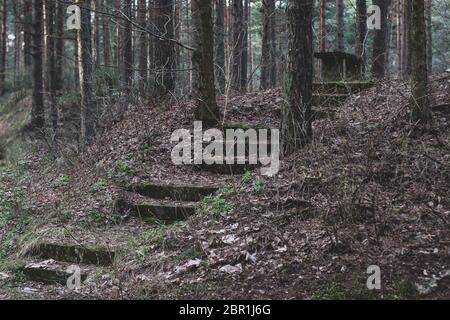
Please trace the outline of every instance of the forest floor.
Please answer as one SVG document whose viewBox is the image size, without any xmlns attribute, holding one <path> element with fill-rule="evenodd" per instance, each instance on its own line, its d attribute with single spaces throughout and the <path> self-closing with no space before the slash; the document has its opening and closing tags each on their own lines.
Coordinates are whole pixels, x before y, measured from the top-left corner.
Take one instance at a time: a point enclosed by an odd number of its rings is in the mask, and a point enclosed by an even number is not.
<svg viewBox="0 0 450 320">
<path fill-rule="evenodd" d="M 385 81 L 368 90 L 353 96 L 329 118 L 315 121 L 313 144 L 281 161 L 280 173 L 272 178 L 261 176 L 257 170 L 241 175 L 226 176 L 196 170 L 193 166 L 175 166 L 171 160 L 172 143 L 169 138 L 175 129 L 193 129 L 193 103 L 171 106 L 132 109 L 119 121 L 107 128 L 95 144 L 78 157 L 54 160 L 44 145 L 32 148 L 25 143 L 26 153 L 12 166 L 5 163 L 0 167 L 0 298 L 57 299 L 66 298 L 133 299 L 365 299 L 450 298 L 450 77 L 436 77 L 432 83 L 434 123 L 428 128 L 420 129 L 409 121 L 408 107 L 410 91 L 401 81 Z M 15 266 L 21 263 L 27 250 L 42 240 L 58 243 L 79 244 L 110 248 L 117 252 L 113 267 L 102 269 L 77 291 L 71 291 L 64 286 L 36 284 L 26 281 Z M 149 224 L 116 208 L 117 199 L 133 196 L 123 186 L 145 182 L 205 185 L 221 185 L 221 191 L 202 202 L 201 209 L 188 220 L 169 225 Z M 278 89 L 235 97 L 226 102 L 221 97 L 220 104 L 226 115 L 226 123 L 240 123 L 252 127 L 278 127 L 282 95 Z M 367 268 L 372 265 L 380 266 L 382 283 L 381 291 L 367 290 Z"/>
</svg>

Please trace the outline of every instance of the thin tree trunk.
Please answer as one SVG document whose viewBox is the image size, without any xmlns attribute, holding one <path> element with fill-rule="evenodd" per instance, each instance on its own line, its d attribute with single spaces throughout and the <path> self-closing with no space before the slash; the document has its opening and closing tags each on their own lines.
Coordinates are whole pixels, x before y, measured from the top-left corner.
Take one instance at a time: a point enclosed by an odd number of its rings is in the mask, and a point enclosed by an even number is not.
<svg viewBox="0 0 450 320">
<path fill-rule="evenodd" d="M 45 125 L 44 108 L 43 83 L 43 73 L 42 44 L 43 40 L 42 36 L 43 14 L 43 0 L 32 0 L 32 74 L 33 78 L 32 87 L 32 109 L 31 122 L 33 130 L 38 132 L 43 130 Z"/>
<path fill-rule="evenodd" d="M 1 3 L 1 19 L 0 42 L 0 95 L 3 95 L 5 93 L 7 61 L 7 41 L 8 43 L 7 34 L 7 0 L 3 0 Z"/>
<path fill-rule="evenodd" d="M 285 156 L 301 148 L 310 142 L 312 138 L 312 113 L 311 109 L 313 78 L 313 34 L 312 30 L 313 0 L 300 1 L 296 0 L 288 0 L 288 6 L 287 13 L 288 17 L 289 59 L 287 76 L 286 93 L 287 102 L 282 109 L 282 123 L 281 127 L 282 141 L 282 151 Z"/>
<path fill-rule="evenodd" d="M 104 65 L 108 67 L 111 65 L 111 43 L 110 22 L 110 17 L 104 16 L 103 17 L 103 53 Z M 106 0 L 103 0 L 102 7 L 104 9 L 106 9 Z"/>
<path fill-rule="evenodd" d="M 366 0 L 356 0 L 357 17 L 356 22 L 357 23 L 356 30 L 357 30 L 356 35 L 356 55 L 362 58 L 365 63 L 365 41 L 367 33 L 367 7 Z"/>
<path fill-rule="evenodd" d="M 336 42 L 337 50 L 339 51 L 343 51 L 345 50 L 344 41 L 344 4 L 343 0 L 336 0 L 336 27 L 337 33 L 336 38 L 337 44 Z"/>
<path fill-rule="evenodd" d="M 174 71 L 176 63 L 175 58 L 175 48 L 173 42 L 165 41 L 157 41 L 156 56 L 156 66 L 158 70 L 157 73 L 156 84 L 158 87 L 158 93 L 162 96 L 174 91 L 175 87 L 175 73 Z M 173 0 L 156 0 L 156 22 L 157 33 L 173 40 L 174 36 L 174 30 L 173 11 L 174 4 Z"/>
<path fill-rule="evenodd" d="M 14 59 L 14 83 L 16 83 L 18 71 L 19 73 L 21 66 L 22 38 L 21 33 L 22 29 L 21 24 L 20 7 L 19 9 L 20 2 L 18 1 L 14 1 L 14 16 L 15 18 L 14 23 L 15 43 L 14 48 L 15 46 Z"/>
<path fill-rule="evenodd" d="M 275 0 L 263 0 L 262 4 L 263 18 L 262 52 L 261 65 L 261 89 L 266 89 L 274 87 L 276 82 L 276 66 L 273 65 L 276 60 L 276 55 L 275 30 Z"/>
<path fill-rule="evenodd" d="M 245 89 L 242 87 L 243 79 L 244 79 L 243 74 L 242 66 L 244 46 L 244 15 L 243 0 L 232 0 L 232 40 L 230 44 L 232 53 L 232 88 L 237 91 L 242 91 Z"/>
<path fill-rule="evenodd" d="M 31 47 L 32 35 L 31 37 L 32 31 L 32 25 L 31 21 L 32 11 L 32 4 L 31 0 L 24 0 L 24 53 L 23 51 L 24 57 L 24 64 L 26 68 L 30 68 L 32 63 Z"/>
<path fill-rule="evenodd" d="M 430 76 L 433 72 L 433 41 L 432 20 L 432 0 L 425 0 L 425 19 L 426 27 L 427 49 L 427 61 L 428 73 Z"/>
<path fill-rule="evenodd" d="M 216 43 L 215 59 L 216 63 L 216 76 L 219 90 L 224 93 L 225 87 L 225 26 L 225 0 L 215 0 L 215 9 L 216 13 L 215 17 Z"/>
<path fill-rule="evenodd" d="M 91 0 L 76 0 L 81 9 L 81 28 L 78 32 L 78 42 L 79 58 L 80 60 L 79 65 L 80 77 L 81 103 L 81 140 L 84 147 L 88 146 L 93 141 L 95 134 L 95 113 L 94 109 L 95 105 L 94 90 L 94 84 L 92 50 L 91 23 Z"/>
<path fill-rule="evenodd" d="M 390 3 L 389 24 L 389 28 L 387 40 L 386 57 L 386 75 L 388 76 L 390 75 L 391 59 L 391 52 L 393 49 L 393 42 L 394 24 L 394 20 L 396 9 L 396 2 L 395 0 L 391 0 Z"/>
<path fill-rule="evenodd" d="M 403 56 L 402 60 L 403 62 L 402 71 L 404 79 L 408 79 L 411 74 L 411 55 L 410 51 L 411 39 L 410 24 L 410 20 L 412 12 L 412 4 L 410 0 L 403 0 L 403 11 L 404 21 L 403 25 L 404 27 L 402 44 L 403 42 L 403 48 L 402 52 Z"/>
<path fill-rule="evenodd" d="M 412 70 L 411 77 L 411 84 L 413 96 L 411 104 L 411 114 L 413 122 L 419 122 L 423 124 L 427 124 L 431 121 L 432 117 L 429 107 L 429 95 L 427 65 L 427 54 L 425 26 L 425 6 L 423 0 L 411 0 L 412 12 L 409 20 L 409 29 L 411 33 L 410 49 Z"/>
<path fill-rule="evenodd" d="M 61 91 L 64 86 L 64 73 L 63 67 L 64 57 L 64 48 L 65 44 L 64 33 L 64 25 L 66 13 L 65 11 L 65 7 L 63 3 L 58 1 L 56 4 L 56 26 L 55 24 L 56 32 L 55 48 L 56 62 L 56 76 L 55 91 Z"/>
<path fill-rule="evenodd" d="M 373 60 L 372 70 L 372 74 L 374 78 L 380 79 L 384 78 L 386 66 L 386 50 L 387 20 L 387 13 L 388 5 L 387 0 L 373 0 L 374 4 L 378 6 L 381 10 L 381 28 L 376 30 L 375 31 L 373 51 L 372 62 Z"/>
<path fill-rule="evenodd" d="M 403 4 L 402 0 L 398 0 L 397 3 L 397 57 L 397 62 L 398 72 L 401 77 L 403 73 L 403 60 L 404 54 L 403 56 L 404 45 L 403 41 L 404 39 L 403 35 L 404 29 L 403 5 Z"/>
<path fill-rule="evenodd" d="M 320 18 L 320 27 L 319 25 L 320 30 L 319 49 L 321 52 L 325 52 L 327 50 L 326 41 L 327 34 L 326 19 L 326 7 L 327 1 L 325 0 L 320 0 L 320 14 L 319 12 Z"/>
<path fill-rule="evenodd" d="M 132 89 L 133 81 L 133 63 L 132 40 L 132 25 L 131 21 L 132 17 L 132 0 L 122 0 L 122 6 L 121 11 L 124 17 L 122 25 L 121 44 L 121 55 L 123 58 L 123 62 L 121 80 L 121 87 L 127 98 L 131 98 Z M 128 106 L 128 102 L 123 104 L 123 109 L 127 110 Z"/>
<path fill-rule="evenodd" d="M 48 91 L 49 89 L 48 95 L 50 107 L 50 116 L 53 132 L 56 132 L 57 128 L 58 113 L 56 103 L 56 72 L 55 39 L 55 17 L 56 9 L 55 7 L 56 3 L 52 1 L 46 1 L 45 8 L 46 6 L 46 22 L 47 26 L 46 31 L 47 31 L 46 38 L 46 63 L 47 71 Z"/>
<path fill-rule="evenodd" d="M 216 102 L 214 72 L 214 54 L 213 43 L 214 41 L 212 15 L 212 2 L 209 0 L 191 0 L 192 19 L 194 27 L 194 44 L 195 50 L 193 54 L 193 63 L 197 71 L 196 84 L 194 85 L 196 102 L 195 119 L 203 121 L 208 125 L 218 124 L 219 118 L 219 111 Z"/>
<path fill-rule="evenodd" d="M 147 76 L 148 52 L 148 39 L 145 33 L 141 32 L 139 35 L 139 73 L 140 93 L 144 95 L 148 80 Z M 145 28 L 147 27 L 147 7 L 146 0 L 139 0 L 138 5 L 138 17 L 139 25 Z"/>
</svg>

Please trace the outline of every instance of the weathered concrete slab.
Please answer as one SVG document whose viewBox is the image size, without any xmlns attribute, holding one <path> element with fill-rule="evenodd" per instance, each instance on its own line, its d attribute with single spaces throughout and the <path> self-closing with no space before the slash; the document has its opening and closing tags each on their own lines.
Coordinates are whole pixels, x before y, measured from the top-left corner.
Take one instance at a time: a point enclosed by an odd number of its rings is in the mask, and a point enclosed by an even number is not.
<svg viewBox="0 0 450 320">
<path fill-rule="evenodd" d="M 115 252 L 111 250 L 103 248 L 85 247 L 80 245 L 60 244 L 46 242 L 42 242 L 31 249 L 27 254 L 44 259 L 52 259 L 58 261 L 80 264 L 89 264 L 99 266 L 111 266 L 114 262 L 115 256 Z"/>
<path fill-rule="evenodd" d="M 116 202 L 116 207 L 119 211 L 129 211 L 132 215 L 140 218 L 146 221 L 152 221 L 156 220 L 162 223 L 173 223 L 179 221 L 183 221 L 195 214 L 200 205 L 199 203 L 191 202 L 185 202 L 179 203 L 167 201 L 161 201 L 149 199 L 141 202 L 133 202 L 122 199 Z"/>
</svg>

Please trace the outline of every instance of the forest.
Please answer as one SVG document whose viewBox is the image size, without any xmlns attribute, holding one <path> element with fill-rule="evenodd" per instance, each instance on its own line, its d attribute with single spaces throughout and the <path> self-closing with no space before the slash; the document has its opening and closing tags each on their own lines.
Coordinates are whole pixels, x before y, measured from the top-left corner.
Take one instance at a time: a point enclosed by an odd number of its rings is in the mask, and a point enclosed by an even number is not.
<svg viewBox="0 0 450 320">
<path fill-rule="evenodd" d="M 450 1 L 441 0 L 0 0 L 0 300 L 375 300 L 450 300 Z"/>
</svg>

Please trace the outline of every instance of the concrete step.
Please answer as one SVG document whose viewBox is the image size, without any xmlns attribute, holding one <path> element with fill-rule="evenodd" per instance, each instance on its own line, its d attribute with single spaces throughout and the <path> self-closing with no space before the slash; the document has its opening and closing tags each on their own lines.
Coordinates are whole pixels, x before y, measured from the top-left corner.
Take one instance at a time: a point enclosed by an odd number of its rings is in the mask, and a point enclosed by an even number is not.
<svg viewBox="0 0 450 320">
<path fill-rule="evenodd" d="M 145 183 L 147 184 L 136 185 L 127 187 L 127 190 L 131 192 L 137 193 L 146 197 L 154 199 L 171 199 L 177 201 L 192 201 L 190 202 L 200 201 L 206 196 L 213 194 L 219 190 L 221 186 L 195 185 L 177 185 L 167 184 L 163 185 L 156 183 Z"/>
<path fill-rule="evenodd" d="M 312 105 L 316 107 L 326 108 L 327 107 L 335 108 L 340 106 L 344 104 L 345 102 L 350 96 L 346 94 L 314 94 L 313 97 L 313 101 Z"/>
<path fill-rule="evenodd" d="M 195 214 L 200 205 L 198 202 L 178 202 L 171 200 L 161 200 L 147 199 L 136 201 L 121 199 L 116 202 L 116 210 L 122 213 L 124 212 L 128 212 L 133 216 L 138 217 L 147 222 L 151 223 L 156 221 L 167 224 L 185 220 Z"/>
<path fill-rule="evenodd" d="M 27 255 L 38 257 L 42 259 L 51 259 L 64 262 L 79 264 L 86 264 L 100 266 L 111 266 L 114 262 L 115 256 L 115 252 L 109 249 L 102 248 L 88 247 L 78 245 L 64 244 L 60 244 L 48 242 L 41 242 L 28 251 Z"/>
<path fill-rule="evenodd" d="M 26 281 L 36 282 L 48 285 L 52 285 L 59 284 L 65 286 L 68 280 L 75 272 L 69 272 L 72 265 L 68 263 L 60 262 L 51 259 L 47 260 L 38 262 L 30 262 L 24 266 L 21 270 L 23 274 Z M 80 268 L 80 279 L 83 283 L 87 278 L 92 269 L 84 266 L 76 266 Z"/>
<path fill-rule="evenodd" d="M 207 164 L 205 163 L 197 165 L 193 165 L 196 170 L 203 171 L 226 175 L 237 175 L 244 174 L 248 171 L 252 171 L 256 169 L 261 165 L 257 164 L 250 164 L 247 158 L 235 158 L 234 163 L 230 164 L 222 163 L 224 164 Z M 245 160 L 245 163 L 238 163 L 239 159 Z"/>
<path fill-rule="evenodd" d="M 313 86 L 314 93 L 319 94 L 355 94 L 368 89 L 372 87 L 375 83 L 365 81 L 363 82 L 322 82 L 314 83 Z"/>
</svg>

